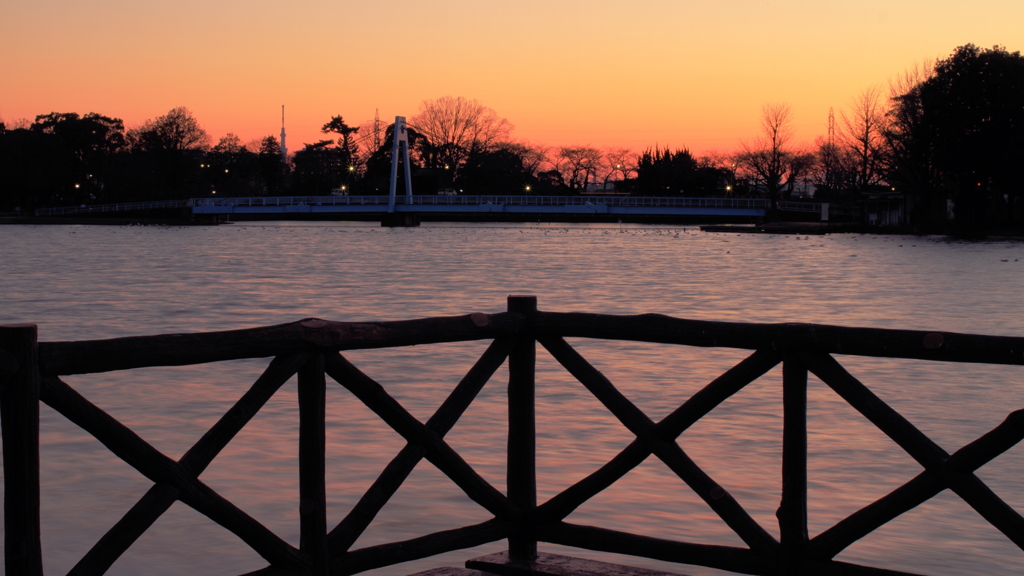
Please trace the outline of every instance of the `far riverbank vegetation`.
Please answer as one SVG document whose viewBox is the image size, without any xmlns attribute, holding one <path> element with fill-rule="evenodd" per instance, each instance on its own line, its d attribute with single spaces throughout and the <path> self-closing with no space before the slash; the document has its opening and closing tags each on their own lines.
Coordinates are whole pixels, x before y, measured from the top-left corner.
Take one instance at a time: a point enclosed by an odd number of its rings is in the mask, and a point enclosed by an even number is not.
<svg viewBox="0 0 1024 576">
<path fill-rule="evenodd" d="M 966 236 L 1024 231 L 1020 202 L 1024 188 L 1018 172 L 1024 152 L 1024 57 L 999 46 L 986 50 L 969 44 L 957 48 L 949 57 L 907 72 L 886 87 L 868 87 L 847 106 L 822 119 L 824 133 L 810 146 L 794 142 L 792 109 L 783 102 L 763 106 L 760 133 L 728 153 L 695 156 L 686 149 L 600 149 L 586 145 L 544 146 L 514 140 L 512 123 L 476 100 L 447 96 L 422 102 L 418 113 L 408 119 L 413 189 L 416 194 L 539 195 L 609 195 L 767 198 L 773 201 L 799 199 L 894 206 L 898 217 L 874 224 L 894 224 L 915 232 L 950 232 Z M 189 110 L 182 106 L 136 127 L 126 128 L 121 119 L 97 113 L 54 112 L 0 124 L 0 214 L 31 214 L 35 208 L 202 197 L 258 196 L 387 195 L 391 168 L 392 126 L 378 119 L 358 126 L 349 125 L 341 115 L 325 119 L 322 139 L 285 153 L 274 134 L 246 142 L 230 132 L 215 142 Z"/>
</svg>

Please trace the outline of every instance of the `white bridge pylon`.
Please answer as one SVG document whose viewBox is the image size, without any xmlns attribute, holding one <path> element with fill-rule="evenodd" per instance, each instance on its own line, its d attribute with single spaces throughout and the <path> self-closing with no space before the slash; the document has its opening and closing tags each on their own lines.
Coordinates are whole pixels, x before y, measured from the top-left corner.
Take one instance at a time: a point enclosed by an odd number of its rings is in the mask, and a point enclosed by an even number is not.
<svg viewBox="0 0 1024 576">
<path fill-rule="evenodd" d="M 392 162 L 390 179 L 388 213 L 394 213 L 395 210 L 399 152 L 401 146 L 403 153 L 406 197 L 409 205 L 411 205 L 412 195 L 412 190 L 409 153 L 409 143 L 405 117 L 400 116 L 396 116 L 393 131 L 394 136 L 392 154 Z"/>
</svg>

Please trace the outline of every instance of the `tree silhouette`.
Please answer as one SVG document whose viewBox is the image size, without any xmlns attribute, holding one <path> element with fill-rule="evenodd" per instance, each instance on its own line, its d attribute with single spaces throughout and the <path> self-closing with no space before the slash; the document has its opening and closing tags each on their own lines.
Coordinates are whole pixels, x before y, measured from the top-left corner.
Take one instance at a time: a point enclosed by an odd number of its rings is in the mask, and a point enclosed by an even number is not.
<svg viewBox="0 0 1024 576">
<path fill-rule="evenodd" d="M 571 192 L 576 193 L 585 191 L 588 184 L 595 179 L 601 167 L 603 156 L 600 150 L 589 146 L 573 146 L 569 147 L 561 147 L 558 156 L 561 161 L 558 166 L 562 174 L 562 180 Z"/>
<path fill-rule="evenodd" d="M 70 195 L 73 191 L 73 180 L 68 173 L 68 162 L 70 158 L 57 135 L 21 128 L 12 129 L 8 126 L 0 136 L 0 211 L 11 211 L 18 207 L 23 214 L 31 214 L 31 210 L 40 206 L 67 204 L 70 199 Z"/>
<path fill-rule="evenodd" d="M 337 141 L 338 148 L 341 152 L 341 156 L 348 166 L 354 167 L 358 162 L 359 153 L 358 147 L 353 136 L 359 131 L 359 127 L 351 127 L 346 124 L 341 115 L 332 117 L 330 121 L 324 124 L 321 130 L 324 134 L 331 133 L 335 133 L 340 135 Z"/>
<path fill-rule="evenodd" d="M 763 183 L 773 206 L 780 197 L 785 184 L 784 179 L 790 172 L 790 163 L 795 154 L 790 148 L 790 142 L 794 133 L 791 108 L 788 104 L 773 103 L 763 106 L 761 124 L 762 134 L 752 142 L 744 142 L 736 159 L 737 164 Z"/>
<path fill-rule="evenodd" d="M 469 100 L 462 97 L 445 96 L 434 100 L 424 100 L 420 106 L 420 112 L 409 120 L 409 125 L 425 136 L 430 145 L 424 160 L 427 168 L 448 168 L 456 175 L 464 162 L 472 152 L 489 150 L 500 142 L 508 139 L 514 127 L 509 121 L 498 116 L 495 111 L 475 100 Z"/>
<path fill-rule="evenodd" d="M 985 50 L 970 44 L 958 48 L 951 56 L 937 63 L 932 74 L 896 97 L 889 134 L 893 153 L 891 178 L 901 185 L 912 187 L 917 194 L 930 197 L 933 205 L 941 206 L 945 197 L 951 197 L 955 204 L 955 226 L 959 233 L 969 235 L 980 233 L 988 220 L 997 214 L 996 208 L 1003 204 L 1002 194 L 1008 195 L 1003 214 L 1012 221 L 1021 192 L 1016 182 L 1019 159 L 1024 153 L 1024 59 L 1019 52 L 1010 53 L 1003 46 Z M 933 209 L 929 215 L 933 217 L 940 211 Z"/>
<path fill-rule="evenodd" d="M 936 229 L 944 222 L 946 215 L 945 199 L 940 192 L 939 177 L 933 154 L 933 136 L 924 121 L 924 110 L 921 100 L 921 88 L 926 80 L 934 75 L 934 64 L 914 66 L 895 79 L 890 87 L 890 99 L 892 104 L 889 110 L 886 134 L 887 152 L 887 181 L 904 192 L 908 202 L 907 222 L 921 231 Z"/>
<path fill-rule="evenodd" d="M 342 186 L 347 174 L 347 164 L 339 148 L 333 147 L 334 141 L 329 139 L 306 145 L 293 155 L 292 195 L 326 195 L 333 189 Z"/>
<path fill-rule="evenodd" d="M 186 107 L 176 107 L 163 116 L 147 121 L 143 126 L 129 131 L 128 136 L 132 147 L 148 151 L 170 151 L 203 150 L 209 147 L 210 137 Z"/>
<path fill-rule="evenodd" d="M 527 187 L 534 183 L 533 177 L 525 167 L 523 157 L 513 149 L 500 148 L 492 151 L 474 151 L 468 156 L 455 185 L 467 194 L 510 195 L 525 194 Z"/>
<path fill-rule="evenodd" d="M 605 180 L 606 183 L 611 180 L 616 180 L 623 182 L 629 180 L 631 174 L 636 174 L 637 166 L 637 157 L 629 148 L 609 148 L 604 151 L 604 168 L 606 173 Z"/>
<path fill-rule="evenodd" d="M 132 154 L 124 174 L 126 178 L 122 189 L 145 199 L 182 198 L 197 195 L 205 195 L 210 192 L 202 174 L 204 161 L 203 154 L 209 147 L 210 137 L 186 107 L 177 107 L 160 117 L 148 121 L 140 127 L 128 131 L 127 138 Z"/>
<path fill-rule="evenodd" d="M 66 202 L 86 203 L 94 199 L 102 200 L 105 195 L 107 177 L 115 154 L 125 146 L 124 126 L 122 120 L 93 113 L 80 116 L 76 113 L 53 113 L 37 116 L 29 129 L 34 132 L 54 136 L 59 143 L 61 172 L 66 180 L 62 194 Z"/>
<path fill-rule="evenodd" d="M 727 172 L 707 159 L 700 161 L 694 158 L 687 149 L 673 151 L 666 149 L 653 148 L 646 151 L 637 158 L 635 189 L 637 194 L 660 196 L 714 196 L 722 183 L 726 180 Z"/>
<path fill-rule="evenodd" d="M 853 187 L 859 190 L 866 190 L 881 183 L 884 177 L 884 167 L 886 115 L 881 98 L 881 90 L 875 86 L 866 90 L 853 101 L 850 107 L 850 113 L 841 112 L 842 128 L 842 141 L 852 161 L 848 168 L 852 170 Z"/>
</svg>

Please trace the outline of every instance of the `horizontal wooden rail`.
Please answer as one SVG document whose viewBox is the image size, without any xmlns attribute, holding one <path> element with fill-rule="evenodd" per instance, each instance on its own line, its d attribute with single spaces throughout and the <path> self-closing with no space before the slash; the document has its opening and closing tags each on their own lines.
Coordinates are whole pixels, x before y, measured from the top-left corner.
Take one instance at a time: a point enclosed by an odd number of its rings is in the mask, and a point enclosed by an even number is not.
<svg viewBox="0 0 1024 576">
<path fill-rule="evenodd" d="M 535 330 L 539 335 L 550 334 L 561 336 L 635 341 L 705 347 L 723 347 L 753 350 L 810 351 L 833 354 L 959 362 L 1024 365 L 1024 337 L 1006 337 L 930 331 L 917 331 L 807 324 L 762 324 L 685 320 L 657 314 L 618 316 L 583 313 L 561 313 L 539 312 L 534 319 Z"/>
<path fill-rule="evenodd" d="M 39 343 L 39 364 L 41 375 L 65 375 L 111 371 L 153 366 L 175 366 L 247 358 L 258 358 L 298 352 L 381 348 L 486 339 L 515 334 L 527 330 L 524 316 L 518 312 L 490 314 L 477 313 L 454 317 L 366 323 L 332 322 L 313 318 L 282 325 L 218 332 L 127 337 L 106 340 Z M 622 316 L 581 313 L 536 312 L 529 331 L 536 335 L 624 340 L 704 347 L 723 347 L 753 350 L 808 351 L 836 354 L 959 362 L 1024 365 L 1024 338 L 929 331 L 915 331 L 808 324 L 757 324 L 680 319 L 657 314 Z"/>
<path fill-rule="evenodd" d="M 514 333 L 524 327 L 523 315 L 511 313 L 487 314 L 475 313 L 457 317 L 433 318 L 388 322 L 360 323 L 333 322 L 312 318 L 281 325 L 229 331 L 115 338 L 106 340 L 41 343 L 39 364 L 42 375 L 66 375 L 92 373 L 156 366 L 177 366 L 249 358 L 263 358 L 293 353 L 333 350 L 368 349 L 489 339 Z"/>
<path fill-rule="evenodd" d="M 1024 365 L 1024 338 L 803 324 L 752 324 L 688 320 L 653 314 L 625 316 L 537 311 L 535 297 L 512 296 L 507 312 L 387 322 L 331 322 L 313 318 L 276 326 L 207 333 L 146 336 L 75 342 L 36 342 L 34 325 L 0 327 L 0 407 L 3 429 L 5 501 L 5 561 L 8 574 L 42 575 L 39 520 L 38 402 L 44 402 L 89 433 L 154 484 L 70 572 L 73 576 L 101 575 L 176 501 L 181 501 L 238 536 L 271 565 L 252 574 L 342 576 L 508 538 L 511 562 L 527 562 L 537 557 L 537 541 L 754 574 L 900 575 L 904 573 L 834 561 L 834 557 L 853 543 L 944 490 L 951 490 L 1023 550 L 1024 518 L 973 473 L 1024 439 L 1024 409 L 1012 413 L 996 428 L 950 455 L 840 365 L 833 355 L 854 355 L 921 360 Z M 179 461 L 168 458 L 58 377 L 68 375 L 272 356 L 266 372 Z M 901 486 L 811 539 L 807 532 L 807 374 L 814 374 L 925 468 Z M 685 452 L 684 431 L 782 362 L 783 447 L 779 520 L 781 538 L 777 540 Z M 289 544 L 199 480 L 200 474 L 280 388 L 297 373 L 299 404 L 299 547 Z M 535 363 L 538 343 L 636 438 L 609 461 L 547 501 L 537 503 Z M 564 522 L 574 510 L 609 487 L 653 453 L 737 534 L 747 548 L 671 541 Z M 752 350 L 750 355 L 699 390 L 659 422 L 652 420 L 565 339 L 590 338 Z M 325 447 L 326 389 L 329 378 L 347 389 L 407 442 L 338 525 L 328 532 Z M 342 351 L 488 339 L 492 342 L 427 422 L 418 421 L 385 388 L 342 355 Z M 483 523 L 359 549 L 350 549 L 422 459 L 427 459 L 494 518 Z M 508 398 L 507 494 L 498 490 L 473 469 L 444 438 L 505 361 L 509 365 Z"/>
</svg>

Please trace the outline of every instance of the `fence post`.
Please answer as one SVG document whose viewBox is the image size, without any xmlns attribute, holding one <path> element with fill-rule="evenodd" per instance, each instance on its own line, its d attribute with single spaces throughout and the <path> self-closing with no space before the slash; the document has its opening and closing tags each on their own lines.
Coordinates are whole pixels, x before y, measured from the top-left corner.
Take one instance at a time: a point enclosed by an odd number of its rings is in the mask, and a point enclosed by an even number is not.
<svg viewBox="0 0 1024 576">
<path fill-rule="evenodd" d="M 315 354 L 298 372 L 299 433 L 300 551 L 310 556 L 313 563 L 312 575 L 327 576 L 329 572 L 329 552 L 327 543 L 325 471 L 325 399 L 326 385 L 323 354 Z"/>
<path fill-rule="evenodd" d="M 0 325 L 0 425 L 2 429 L 4 488 L 5 567 L 7 574 L 14 575 L 42 576 L 40 533 L 39 446 L 39 384 L 37 326 L 33 324 Z"/>
<path fill-rule="evenodd" d="M 537 544 L 532 527 L 533 512 L 536 507 L 535 438 L 535 382 L 536 342 L 531 330 L 519 337 L 509 354 L 509 379 L 508 394 L 509 426 L 507 464 L 507 482 L 508 498 L 522 512 L 518 522 L 509 538 L 509 549 L 511 560 L 515 562 L 525 562 L 535 560 L 537 556 Z M 530 316 L 537 311 L 537 298 L 533 296 L 508 296 L 508 311 L 526 315 L 528 326 Z"/>
<path fill-rule="evenodd" d="M 783 573 L 794 573 L 808 540 L 807 517 L 807 368 L 788 355 L 783 362 L 783 403 L 784 417 L 782 471 L 782 500 L 778 513 L 782 550 Z"/>
</svg>

